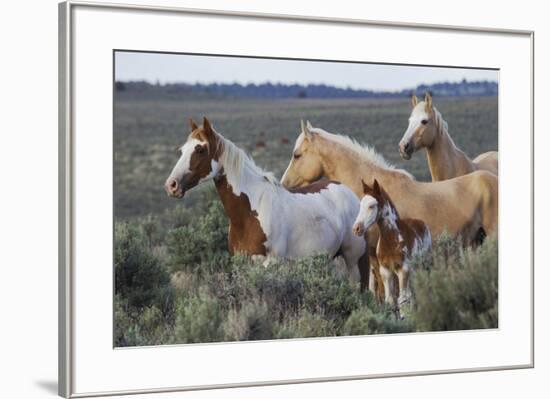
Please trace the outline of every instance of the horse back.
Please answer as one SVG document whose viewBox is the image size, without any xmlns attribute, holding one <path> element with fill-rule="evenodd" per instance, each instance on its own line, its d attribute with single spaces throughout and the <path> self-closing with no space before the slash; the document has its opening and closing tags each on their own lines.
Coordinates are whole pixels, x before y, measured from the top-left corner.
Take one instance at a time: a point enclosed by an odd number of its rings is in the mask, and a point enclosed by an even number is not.
<svg viewBox="0 0 550 399">
<path fill-rule="evenodd" d="M 328 180 L 320 180 L 305 186 L 297 187 L 293 188 L 289 188 L 288 191 L 294 194 L 308 194 L 319 193 L 323 190 L 327 189 L 332 184 L 339 185 L 342 183 L 332 180 Z"/>
<path fill-rule="evenodd" d="M 350 218 L 355 219 L 359 206 L 359 200 L 353 191 L 347 186 L 337 181 L 331 180 L 321 180 L 305 186 L 296 188 L 288 189 L 289 192 L 294 195 L 299 201 L 302 195 L 318 194 L 318 199 L 323 202 L 330 204 L 332 214 L 336 212 L 342 215 L 346 215 L 346 218 Z"/>
<path fill-rule="evenodd" d="M 498 176 L 498 151 L 488 151 L 490 152 L 483 153 L 477 156 L 472 162 L 477 165 L 478 170 L 485 170 L 490 172 Z"/>
</svg>

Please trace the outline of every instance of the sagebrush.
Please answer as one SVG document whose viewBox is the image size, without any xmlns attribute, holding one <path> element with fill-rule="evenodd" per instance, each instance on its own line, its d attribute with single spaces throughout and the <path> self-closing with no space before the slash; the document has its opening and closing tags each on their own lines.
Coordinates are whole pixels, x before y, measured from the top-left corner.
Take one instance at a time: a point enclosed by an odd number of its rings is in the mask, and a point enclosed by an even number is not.
<svg viewBox="0 0 550 399">
<path fill-rule="evenodd" d="M 163 235 L 167 240 L 151 239 L 151 218 L 128 222 L 117 222 L 115 228 L 115 346 L 125 346 L 316 337 L 484 328 L 498 327 L 498 249 L 496 237 L 491 237 L 477 249 L 463 249 L 458 240 L 444 235 L 434 243 L 433 257 L 429 254 L 414 259 L 415 271 L 412 277 L 415 301 L 403 319 L 394 310 L 376 302 L 370 293 L 360 293 L 358 285 L 332 260 L 322 255 L 296 260 L 277 260 L 268 266 L 244 256 L 229 256 L 227 252 L 227 223 L 219 202 L 213 200 L 203 214 L 190 217 L 187 225 L 167 227 Z M 200 248 L 200 253 L 193 252 L 193 248 Z"/>
</svg>

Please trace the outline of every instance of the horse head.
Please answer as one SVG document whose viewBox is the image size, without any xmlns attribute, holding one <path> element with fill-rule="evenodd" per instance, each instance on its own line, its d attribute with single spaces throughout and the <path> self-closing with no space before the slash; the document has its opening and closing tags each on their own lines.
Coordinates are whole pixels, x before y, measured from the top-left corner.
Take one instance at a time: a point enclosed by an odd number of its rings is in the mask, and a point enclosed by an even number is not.
<svg viewBox="0 0 550 399">
<path fill-rule="evenodd" d="M 179 149 L 181 154 L 172 171 L 166 181 L 164 186 L 165 190 L 170 197 L 182 198 L 186 192 L 199 184 L 214 178 L 222 169 L 219 162 L 220 148 L 220 143 L 218 135 L 216 134 L 207 118 L 204 118 L 203 125 L 199 127 L 191 118 L 190 121 L 190 127 L 191 131 L 185 143 Z"/>
<path fill-rule="evenodd" d="M 411 101 L 413 109 L 409 118 L 409 122 L 408 127 L 403 136 L 399 144 L 399 151 L 402 158 L 407 160 L 411 159 L 413 153 L 424 147 L 430 147 L 433 143 L 436 133 L 436 126 L 434 115 L 434 110 L 430 93 L 426 93 L 424 100 L 419 102 L 415 94 L 413 94 Z"/>
<path fill-rule="evenodd" d="M 301 132 L 297 138 L 293 152 L 293 156 L 281 180 L 281 184 L 288 188 L 301 187 L 316 181 L 323 177 L 324 173 L 322 159 L 315 144 L 317 139 L 317 135 L 308 120 L 306 124 L 301 120 Z"/>
<path fill-rule="evenodd" d="M 377 198 L 380 194 L 378 182 L 375 180 L 374 187 L 371 187 L 361 179 L 364 195 L 360 203 L 359 212 L 353 225 L 353 231 L 355 235 L 360 236 L 364 235 L 365 233 L 378 219 L 379 202 Z"/>
</svg>

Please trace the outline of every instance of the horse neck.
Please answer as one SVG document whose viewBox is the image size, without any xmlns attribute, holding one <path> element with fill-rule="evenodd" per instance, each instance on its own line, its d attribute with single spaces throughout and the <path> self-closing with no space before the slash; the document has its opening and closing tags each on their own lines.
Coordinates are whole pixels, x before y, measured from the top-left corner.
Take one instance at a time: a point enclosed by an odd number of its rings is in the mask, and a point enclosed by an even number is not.
<svg viewBox="0 0 550 399">
<path fill-rule="evenodd" d="M 471 162 L 467 156 L 457 147 L 448 132 L 444 127 L 444 122 L 440 114 L 437 116 L 436 133 L 434 141 L 430 147 L 427 147 L 427 158 L 430 171 L 433 181 L 447 180 L 470 172 L 474 169 L 469 170 Z"/>
<path fill-rule="evenodd" d="M 399 244 L 404 240 L 400 229 L 401 224 L 398 212 L 390 202 L 385 201 L 379 211 L 381 213 L 377 221 L 377 225 L 380 231 L 378 248 L 385 253 L 387 250 L 394 251 L 399 248 Z M 394 216 L 385 215 L 384 205 L 390 208 Z"/>
<path fill-rule="evenodd" d="M 277 188 L 267 181 L 265 177 L 248 165 L 246 159 L 243 162 L 239 184 L 234 180 L 234 177 L 230 177 L 223 171 L 225 167 L 222 156 L 220 158 L 222 171 L 220 175 L 214 179 L 216 188 L 223 205 L 225 212 L 232 224 L 238 224 L 242 222 L 243 215 L 248 215 L 252 209 L 259 214 L 265 207 L 260 205 L 271 204 L 271 202 L 266 200 Z M 235 186 L 239 186 L 237 191 Z"/>
<path fill-rule="evenodd" d="M 228 182 L 226 176 L 223 175 L 214 179 L 216 189 L 221 201 L 225 212 L 231 223 L 232 224 L 238 223 L 242 220 L 241 215 L 246 211 L 248 198 L 247 200 L 242 193 L 238 196 L 234 193 L 232 188 Z"/>
<path fill-rule="evenodd" d="M 363 195 L 361 179 L 371 186 L 376 178 L 383 187 L 392 187 L 396 184 L 407 184 L 408 181 L 412 181 L 409 177 L 398 171 L 381 167 L 372 161 L 353 151 L 337 143 L 327 143 L 320 148 L 323 165 L 324 173 L 327 178 L 341 182 L 351 188 L 360 199 Z"/>
<path fill-rule="evenodd" d="M 380 214 L 378 218 L 377 223 L 382 235 L 387 236 L 392 236 L 392 233 L 397 234 L 399 233 L 400 218 L 396 208 L 390 201 L 384 200 L 381 205 L 379 210 Z"/>
</svg>

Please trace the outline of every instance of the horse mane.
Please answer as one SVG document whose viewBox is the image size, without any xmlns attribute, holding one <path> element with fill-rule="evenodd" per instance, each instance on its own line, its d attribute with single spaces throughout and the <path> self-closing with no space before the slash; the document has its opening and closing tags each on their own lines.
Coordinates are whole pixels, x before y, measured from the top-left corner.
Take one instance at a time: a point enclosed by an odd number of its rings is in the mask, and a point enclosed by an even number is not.
<svg viewBox="0 0 550 399">
<path fill-rule="evenodd" d="M 386 159 L 371 146 L 367 144 L 361 144 L 356 140 L 346 135 L 334 134 L 326 131 L 320 128 L 314 128 L 312 127 L 308 129 L 313 133 L 316 133 L 328 140 L 337 143 L 358 154 L 373 164 L 383 169 L 389 169 L 403 174 L 414 180 L 414 176 L 404 169 L 396 168 L 393 164 L 389 163 Z"/>
<path fill-rule="evenodd" d="M 442 114 L 438 111 L 436 107 L 433 106 L 432 108 L 434 115 L 434 120 L 438 133 L 442 133 L 442 134 L 447 136 L 453 146 L 456 147 L 456 146 L 448 130 L 448 123 L 443 119 Z"/>
<path fill-rule="evenodd" d="M 397 218 L 398 219 L 400 219 L 400 216 L 396 206 L 395 205 L 392 199 L 385 189 L 380 185 L 380 190 L 382 199 L 391 207 Z M 378 202 L 378 198 L 376 198 L 377 200 Z"/>
<path fill-rule="evenodd" d="M 231 141 L 217 132 L 218 140 L 218 145 L 221 149 L 219 160 L 223 166 L 224 172 L 236 195 L 240 195 L 242 189 L 246 184 L 247 177 L 251 175 L 263 177 L 267 183 L 274 187 L 279 187 L 280 184 L 273 174 L 264 170 L 255 164 L 254 160 L 243 150 L 236 145 Z M 247 171 L 250 173 L 243 173 Z"/>
</svg>

